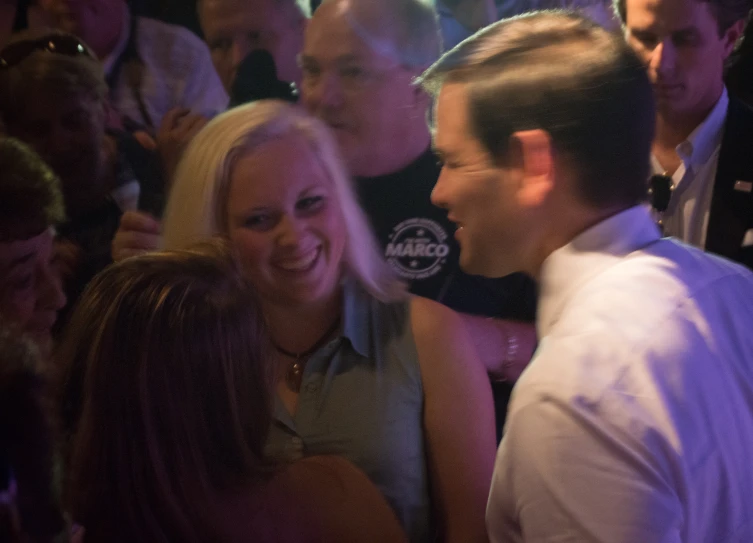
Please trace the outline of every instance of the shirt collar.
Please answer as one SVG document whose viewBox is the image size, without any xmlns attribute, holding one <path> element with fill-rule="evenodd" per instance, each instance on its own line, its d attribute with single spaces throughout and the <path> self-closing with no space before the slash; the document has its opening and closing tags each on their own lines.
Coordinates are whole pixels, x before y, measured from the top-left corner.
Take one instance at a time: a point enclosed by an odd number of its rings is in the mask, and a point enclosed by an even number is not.
<svg viewBox="0 0 753 543">
<path fill-rule="evenodd" d="M 612 216 L 583 232 L 566 245 L 555 251 L 543 262 L 540 278 L 540 293 L 537 322 L 537 331 L 540 338 L 544 338 L 557 321 L 570 297 L 584 284 L 607 268 L 619 262 L 623 257 L 660 239 L 660 234 L 646 206 L 638 205 Z"/>
<path fill-rule="evenodd" d="M 712 154 L 721 142 L 723 127 L 729 103 L 728 91 L 724 86 L 722 94 L 714 107 L 702 123 L 697 126 L 684 142 L 680 143 L 676 148 L 678 154 L 685 164 L 695 167 L 699 167 L 708 162 Z"/>
<path fill-rule="evenodd" d="M 342 337 L 348 339 L 355 351 L 367 358 L 371 356 L 371 330 L 370 307 L 371 298 L 363 290 L 354 279 L 350 278 L 343 281 L 343 326 Z"/>
<path fill-rule="evenodd" d="M 109 195 L 122 212 L 130 210 L 137 210 L 140 194 L 140 183 L 134 179 L 115 188 Z"/>
<path fill-rule="evenodd" d="M 118 41 L 114 49 L 106 58 L 102 59 L 102 62 L 104 73 L 109 76 L 118 58 L 123 54 L 129 39 L 130 35 L 131 15 L 127 4 L 124 2 L 121 7 L 124 13 L 123 22 Z"/>
</svg>

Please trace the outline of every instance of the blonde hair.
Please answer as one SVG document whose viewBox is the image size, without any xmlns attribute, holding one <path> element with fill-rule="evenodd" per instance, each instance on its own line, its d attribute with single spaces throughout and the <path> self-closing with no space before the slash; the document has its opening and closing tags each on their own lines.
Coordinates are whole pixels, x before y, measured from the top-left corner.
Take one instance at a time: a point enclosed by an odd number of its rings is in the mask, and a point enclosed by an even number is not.
<svg viewBox="0 0 753 543">
<path fill-rule="evenodd" d="M 293 134 L 303 136 L 332 182 L 347 229 L 343 263 L 344 273 L 352 277 L 373 297 L 386 302 L 402 300 L 406 295 L 405 287 L 383 258 L 367 220 L 356 198 L 351 181 L 343 166 L 337 146 L 327 128 L 323 123 L 297 107 L 278 100 L 262 100 L 227 111 L 210 122 L 192 141 L 178 167 L 164 216 L 163 246 L 167 249 L 177 249 L 214 236 L 227 237 L 227 202 L 232 172 L 239 159 L 257 151 L 267 142 Z M 272 179 L 259 182 L 276 182 Z"/>
</svg>

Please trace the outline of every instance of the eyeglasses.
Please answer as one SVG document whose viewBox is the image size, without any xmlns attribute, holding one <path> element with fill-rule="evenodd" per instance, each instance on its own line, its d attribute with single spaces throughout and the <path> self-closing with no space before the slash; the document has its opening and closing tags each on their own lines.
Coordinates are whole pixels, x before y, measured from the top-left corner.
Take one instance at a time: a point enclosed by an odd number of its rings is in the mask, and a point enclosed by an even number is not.
<svg viewBox="0 0 753 543">
<path fill-rule="evenodd" d="M 0 51 L 0 69 L 7 69 L 17 65 L 33 53 L 39 51 L 60 54 L 73 57 L 81 55 L 90 58 L 94 58 L 85 45 L 79 39 L 69 35 L 52 35 L 34 40 L 28 40 L 16 42 L 7 46 Z"/>
</svg>

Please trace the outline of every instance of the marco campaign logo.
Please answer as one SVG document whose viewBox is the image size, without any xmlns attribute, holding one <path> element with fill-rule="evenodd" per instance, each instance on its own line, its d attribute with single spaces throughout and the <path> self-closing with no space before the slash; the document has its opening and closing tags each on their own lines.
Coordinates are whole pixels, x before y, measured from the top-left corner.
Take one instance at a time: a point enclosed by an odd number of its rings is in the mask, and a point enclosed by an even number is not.
<svg viewBox="0 0 753 543">
<path fill-rule="evenodd" d="M 388 261 L 398 272 L 402 277 L 413 280 L 419 280 L 431 277 L 439 273 L 446 262 L 451 247 L 446 243 L 448 235 L 442 227 L 433 220 L 422 218 L 414 218 L 403 221 L 394 227 L 385 251 L 385 255 Z"/>
</svg>

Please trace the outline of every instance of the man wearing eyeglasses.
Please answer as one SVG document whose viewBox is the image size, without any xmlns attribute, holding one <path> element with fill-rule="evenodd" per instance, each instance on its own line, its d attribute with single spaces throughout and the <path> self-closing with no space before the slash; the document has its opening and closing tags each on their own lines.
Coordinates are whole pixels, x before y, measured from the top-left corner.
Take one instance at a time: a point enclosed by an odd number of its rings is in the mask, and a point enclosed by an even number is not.
<svg viewBox="0 0 753 543">
<path fill-rule="evenodd" d="M 753 267 L 753 112 L 740 101 L 728 94 L 723 82 L 724 66 L 743 32 L 750 5 L 746 0 L 615 0 L 615 7 L 623 24 L 627 41 L 646 65 L 657 103 L 656 134 L 652 148 L 652 189 L 657 218 L 662 224 L 664 233 Z"/>
</svg>

